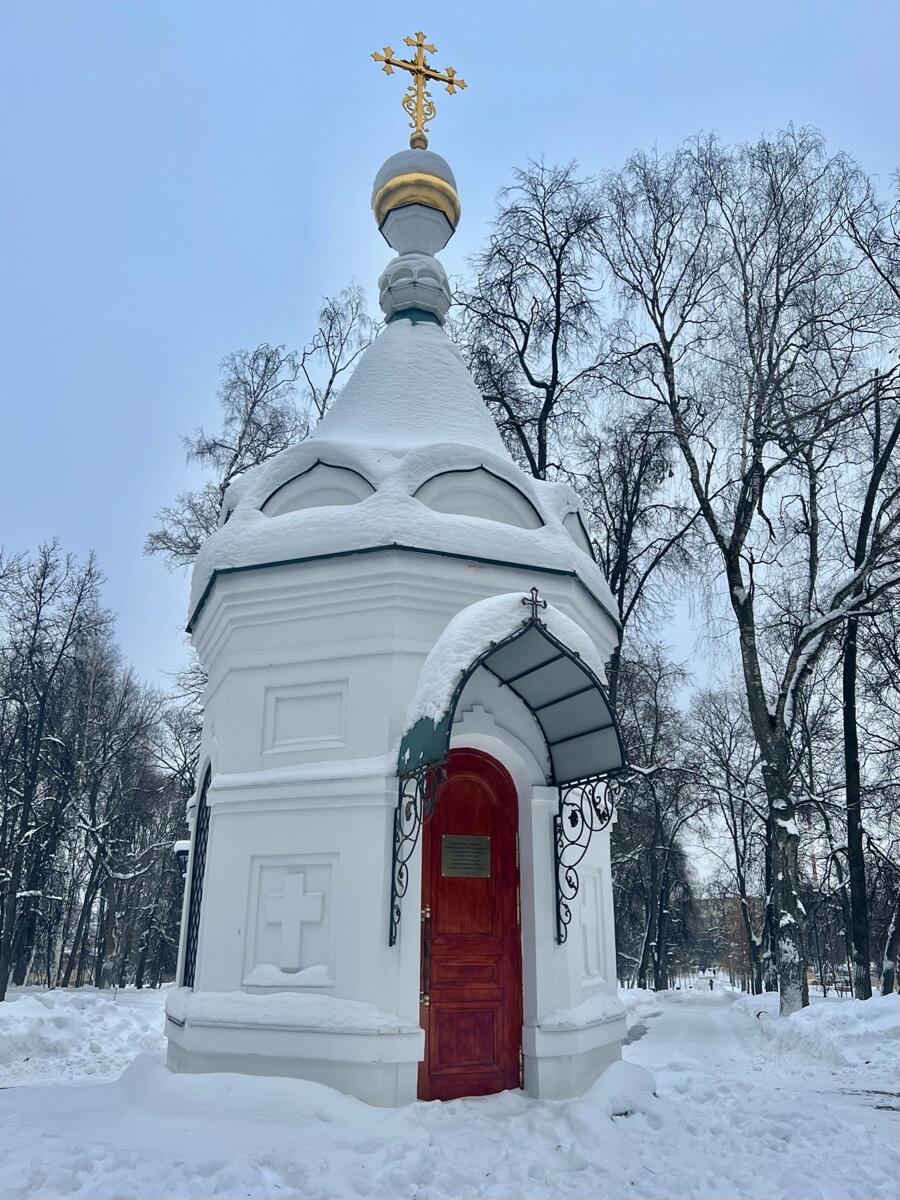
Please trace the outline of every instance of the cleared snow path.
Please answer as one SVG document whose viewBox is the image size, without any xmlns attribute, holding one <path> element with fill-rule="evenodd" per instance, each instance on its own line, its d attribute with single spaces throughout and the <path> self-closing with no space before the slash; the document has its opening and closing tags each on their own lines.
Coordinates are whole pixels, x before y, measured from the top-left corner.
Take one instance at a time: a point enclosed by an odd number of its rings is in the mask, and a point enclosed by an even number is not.
<svg viewBox="0 0 900 1200">
<path fill-rule="evenodd" d="M 659 1100 L 678 1106 L 683 1116 L 681 1152 L 694 1164 L 696 1192 L 686 1194 L 699 1197 L 764 1196 L 819 1200 L 841 1197 L 897 1197 L 896 1166 L 900 1127 L 895 1106 L 900 1106 L 900 1064 L 897 1060 L 900 997 L 873 1001 L 868 1013 L 885 1012 L 894 1036 L 883 1042 L 877 1031 L 870 1031 L 871 1064 L 846 1056 L 830 1038 L 800 1038 L 777 1017 L 777 996 L 735 998 L 731 993 L 697 991 L 660 996 L 654 1010 L 639 1015 L 648 1032 L 625 1048 L 627 1058 L 654 1071 Z M 814 1017 L 830 1016 L 831 1003 L 817 1004 L 808 1012 Z M 855 1001 L 833 1001 L 834 1005 L 852 1005 L 865 1012 Z"/>
<path fill-rule="evenodd" d="M 689 991 L 659 997 L 627 995 L 635 1038 L 626 1049 L 627 1063 L 613 1068 L 582 1100 L 537 1103 L 515 1092 L 479 1100 L 414 1105 L 404 1110 L 376 1110 L 316 1084 L 225 1075 L 175 1076 L 166 1071 L 158 1051 L 140 1054 L 116 1083 L 73 1087 L 72 1076 L 84 1062 L 58 1054 L 59 1086 L 19 1086 L 0 1092 L 0 1198 L 12 1200 L 66 1196 L 150 1200 L 160 1197 L 287 1197 L 320 1200 L 365 1197 L 369 1200 L 535 1200 L 653 1198 L 660 1200 L 896 1200 L 900 1160 L 897 1113 L 872 1102 L 900 1090 L 883 1045 L 896 1043 L 900 996 L 869 1002 L 871 1007 L 831 1009 L 824 1004 L 806 1020 L 766 1030 L 768 997 L 751 1001 Z M 647 1092 L 648 1075 L 633 1063 L 649 1068 L 656 1075 L 658 1096 Z M 0 1024 L 13 1021 L 16 1003 L 0 1007 Z M 21 1032 L 25 1010 L 14 1019 Z"/>
</svg>

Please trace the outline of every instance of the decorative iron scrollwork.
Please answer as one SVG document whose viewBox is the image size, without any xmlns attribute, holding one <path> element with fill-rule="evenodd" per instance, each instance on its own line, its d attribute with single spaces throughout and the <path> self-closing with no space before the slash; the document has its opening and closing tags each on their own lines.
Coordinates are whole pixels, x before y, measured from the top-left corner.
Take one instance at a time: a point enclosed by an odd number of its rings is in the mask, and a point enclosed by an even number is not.
<svg viewBox="0 0 900 1200">
<path fill-rule="evenodd" d="M 621 789 L 618 781 L 610 776 L 598 776 L 559 787 L 559 809 L 554 818 L 554 833 L 557 943 L 562 944 L 567 940 L 569 925 L 572 919 L 572 904 L 579 891 L 578 867 L 588 851 L 592 836 L 606 828 L 612 819 L 615 797 Z"/>
<path fill-rule="evenodd" d="M 409 879 L 408 863 L 416 848 L 422 824 L 431 818 L 436 804 L 438 791 L 446 778 L 446 766 L 442 764 L 422 768 L 400 778 L 397 808 L 394 814 L 389 939 L 390 947 L 396 944 L 401 912 L 401 903 L 407 891 Z"/>
</svg>

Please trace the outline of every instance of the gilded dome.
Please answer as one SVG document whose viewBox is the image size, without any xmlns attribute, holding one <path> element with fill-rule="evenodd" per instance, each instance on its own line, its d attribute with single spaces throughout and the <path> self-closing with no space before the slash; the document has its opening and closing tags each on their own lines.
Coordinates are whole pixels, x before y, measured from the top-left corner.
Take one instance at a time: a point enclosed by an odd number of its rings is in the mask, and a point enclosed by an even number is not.
<svg viewBox="0 0 900 1200">
<path fill-rule="evenodd" d="M 430 150 L 410 149 L 396 153 L 385 161 L 375 178 L 371 202 L 376 221 L 380 228 L 391 211 L 402 206 L 420 204 L 438 211 L 446 217 L 451 231 L 455 230 L 460 218 L 460 203 L 453 173 L 444 158 Z"/>
</svg>

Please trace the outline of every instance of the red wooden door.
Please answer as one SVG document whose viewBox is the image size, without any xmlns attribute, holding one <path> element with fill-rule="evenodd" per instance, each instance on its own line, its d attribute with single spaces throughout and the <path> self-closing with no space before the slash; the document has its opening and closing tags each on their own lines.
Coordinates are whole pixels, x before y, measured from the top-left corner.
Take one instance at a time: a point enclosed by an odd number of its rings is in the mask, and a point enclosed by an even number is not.
<svg viewBox="0 0 900 1200">
<path fill-rule="evenodd" d="M 451 751 L 446 782 L 440 788 L 434 814 L 423 830 L 422 1025 L 426 1032 L 425 1057 L 420 1065 L 418 1093 L 421 1099 L 444 1099 L 491 1093 L 520 1086 L 520 1055 L 522 1024 L 521 940 L 519 923 L 518 808 L 515 788 L 505 768 L 484 753 L 467 750 Z"/>
</svg>

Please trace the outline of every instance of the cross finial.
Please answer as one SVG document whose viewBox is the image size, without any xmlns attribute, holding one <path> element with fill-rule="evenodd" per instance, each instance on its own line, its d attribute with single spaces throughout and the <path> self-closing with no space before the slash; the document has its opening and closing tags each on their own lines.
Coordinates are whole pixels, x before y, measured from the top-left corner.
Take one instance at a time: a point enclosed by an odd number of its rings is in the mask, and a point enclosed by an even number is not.
<svg viewBox="0 0 900 1200">
<path fill-rule="evenodd" d="M 410 72 L 413 78 L 401 102 L 410 119 L 410 126 L 413 131 L 410 137 L 410 146 L 415 149 L 425 149 L 429 143 L 424 129 L 436 114 L 436 107 L 426 86 L 426 82 L 435 81 L 446 85 L 446 91 L 452 95 L 467 86 L 465 80 L 458 78 L 454 67 L 449 67 L 442 73 L 432 68 L 426 60 L 425 53 L 434 54 L 438 51 L 433 44 L 427 41 L 424 32 L 418 31 L 415 36 L 403 38 L 405 45 L 415 49 L 415 57 L 410 60 L 395 57 L 393 49 L 386 45 L 381 52 L 372 52 L 373 59 L 384 64 L 383 69 L 386 74 L 392 74 L 395 67 Z"/>
<path fill-rule="evenodd" d="M 521 603 L 531 607 L 531 616 L 528 620 L 535 622 L 539 621 L 538 610 L 547 608 L 548 606 L 546 601 L 539 598 L 539 592 L 537 587 L 530 588 L 530 596 L 523 597 Z"/>
</svg>

